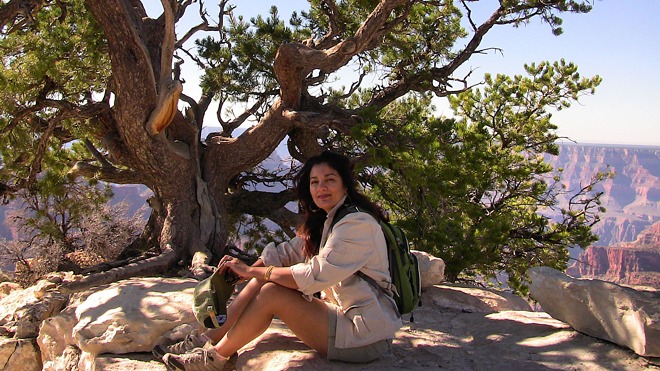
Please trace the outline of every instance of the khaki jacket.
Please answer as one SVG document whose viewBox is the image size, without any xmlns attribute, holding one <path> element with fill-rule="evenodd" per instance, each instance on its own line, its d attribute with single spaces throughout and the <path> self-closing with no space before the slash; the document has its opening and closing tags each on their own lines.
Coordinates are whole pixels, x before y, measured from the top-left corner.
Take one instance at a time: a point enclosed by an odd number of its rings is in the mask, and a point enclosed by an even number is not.
<svg viewBox="0 0 660 371">
<path fill-rule="evenodd" d="M 335 224 L 332 231 L 329 230 L 333 218 L 342 201 L 329 214 L 324 226 L 319 254 L 309 259 L 305 259 L 302 252 L 302 240 L 296 238 L 278 245 L 271 243 L 264 248 L 261 258 L 265 265 L 289 266 L 300 291 L 309 301 L 314 293 L 323 291 L 325 295 L 324 299 L 335 304 L 337 315 L 336 339 L 335 348 L 349 348 L 367 345 L 380 340 L 393 338 L 395 333 L 402 325 L 392 299 L 355 274 L 359 270 L 371 277 L 378 282 L 388 282 L 390 278 L 386 242 L 380 226 L 372 216 L 362 211 L 348 214 Z"/>
</svg>

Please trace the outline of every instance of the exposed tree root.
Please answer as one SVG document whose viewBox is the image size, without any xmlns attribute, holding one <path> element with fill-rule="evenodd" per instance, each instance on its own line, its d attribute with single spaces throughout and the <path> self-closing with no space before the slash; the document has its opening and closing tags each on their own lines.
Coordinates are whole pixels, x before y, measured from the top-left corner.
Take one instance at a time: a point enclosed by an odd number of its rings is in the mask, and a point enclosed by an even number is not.
<svg viewBox="0 0 660 371">
<path fill-rule="evenodd" d="M 110 283 L 136 276 L 146 276 L 162 274 L 175 264 L 178 257 L 175 251 L 169 245 L 160 255 L 124 265 L 102 272 L 96 273 L 71 281 L 63 281 L 60 287 L 60 291 L 64 293 L 69 293 L 82 291 L 92 287 Z M 81 276 L 74 276 L 77 278 Z"/>
</svg>

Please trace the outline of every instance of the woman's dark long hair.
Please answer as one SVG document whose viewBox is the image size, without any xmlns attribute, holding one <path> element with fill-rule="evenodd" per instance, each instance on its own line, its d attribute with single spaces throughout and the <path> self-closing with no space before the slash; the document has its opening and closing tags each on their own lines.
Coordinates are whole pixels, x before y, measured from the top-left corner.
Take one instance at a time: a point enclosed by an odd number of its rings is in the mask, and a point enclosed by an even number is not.
<svg viewBox="0 0 660 371">
<path fill-rule="evenodd" d="M 323 227 L 327 214 L 324 210 L 320 208 L 314 203 L 310 190 L 310 174 L 313 166 L 320 164 L 326 164 L 338 172 L 347 191 L 346 203 L 358 206 L 378 219 L 388 220 L 381 208 L 364 195 L 359 192 L 353 174 L 353 166 L 346 156 L 330 151 L 326 151 L 317 156 L 310 158 L 296 175 L 294 179 L 294 185 L 298 200 L 300 210 L 305 216 L 305 221 L 298 231 L 298 236 L 304 241 L 303 252 L 308 257 L 318 254 L 320 246 Z"/>
</svg>

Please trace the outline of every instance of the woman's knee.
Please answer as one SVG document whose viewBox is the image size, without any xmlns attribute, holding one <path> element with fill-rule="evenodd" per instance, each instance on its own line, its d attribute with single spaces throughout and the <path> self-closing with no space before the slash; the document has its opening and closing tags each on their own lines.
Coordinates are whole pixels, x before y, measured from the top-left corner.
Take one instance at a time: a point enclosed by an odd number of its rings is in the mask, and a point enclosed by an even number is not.
<svg viewBox="0 0 660 371">
<path fill-rule="evenodd" d="M 256 297 L 260 300 L 264 300 L 270 302 L 276 302 L 281 301 L 290 302 L 292 299 L 292 297 L 298 297 L 302 298 L 302 295 L 299 291 L 282 286 L 272 282 L 266 282 L 260 289 Z"/>
<path fill-rule="evenodd" d="M 265 296 L 269 296 L 281 294 L 282 292 L 289 291 L 294 291 L 291 289 L 289 289 L 285 287 L 272 282 L 266 282 L 266 283 L 262 285 L 259 291 L 259 295 Z"/>
</svg>

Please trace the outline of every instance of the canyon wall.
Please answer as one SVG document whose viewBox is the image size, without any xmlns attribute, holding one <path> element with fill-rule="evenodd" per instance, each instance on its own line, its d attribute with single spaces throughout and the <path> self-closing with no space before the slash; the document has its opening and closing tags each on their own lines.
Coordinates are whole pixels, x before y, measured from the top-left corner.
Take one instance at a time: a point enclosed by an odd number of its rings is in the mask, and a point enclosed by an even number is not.
<svg viewBox="0 0 660 371">
<path fill-rule="evenodd" d="M 567 190 L 576 191 L 588 182 L 599 171 L 611 171 L 616 174 L 613 179 L 609 179 L 596 186 L 594 190 L 604 192 L 601 201 L 607 211 L 601 215 L 601 221 L 593 227 L 594 232 L 600 237 L 595 246 L 611 246 L 618 243 L 634 241 L 640 232 L 660 220 L 660 147 L 629 146 L 624 147 L 597 145 L 562 144 L 558 156 L 546 156 L 546 160 L 550 162 L 555 169 L 563 169 L 561 175 L 562 181 Z M 565 196 L 561 202 L 566 205 L 569 200 Z"/>
<path fill-rule="evenodd" d="M 660 289 L 660 221 L 641 232 L 634 242 L 620 243 L 614 246 L 607 247 L 599 246 L 589 246 L 566 271 L 568 275 L 578 278 L 594 278 L 626 285 L 637 286 Z"/>
<path fill-rule="evenodd" d="M 603 192 L 602 204 L 607 210 L 601 216 L 601 221 L 592 228 L 600 239 L 585 250 L 572 249 L 571 254 L 575 260 L 565 273 L 574 277 L 595 278 L 622 284 L 660 289 L 660 148 L 650 147 L 622 147 L 568 144 L 560 146 L 560 156 L 547 156 L 548 161 L 556 168 L 562 168 L 562 182 L 569 190 L 575 190 L 587 183 L 594 174 L 600 171 L 611 171 L 616 174 L 613 179 L 609 179 L 596 186 L 594 190 Z M 568 199 L 563 199 L 561 203 L 566 204 Z"/>
</svg>

